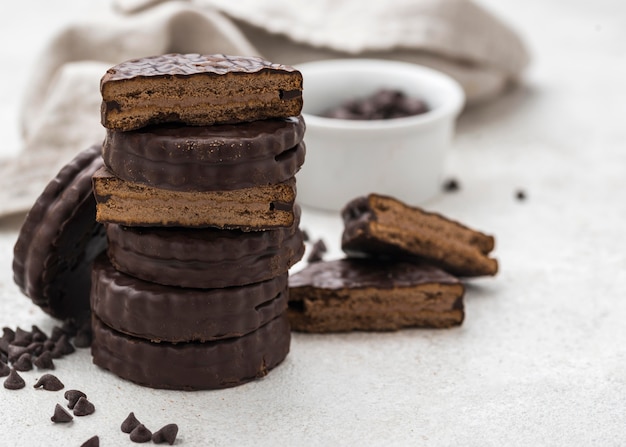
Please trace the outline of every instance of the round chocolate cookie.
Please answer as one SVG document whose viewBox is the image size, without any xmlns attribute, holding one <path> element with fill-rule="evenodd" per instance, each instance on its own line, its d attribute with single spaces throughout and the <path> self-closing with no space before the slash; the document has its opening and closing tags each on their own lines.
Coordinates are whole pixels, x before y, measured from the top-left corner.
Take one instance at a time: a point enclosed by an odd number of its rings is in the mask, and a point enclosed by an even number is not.
<svg viewBox="0 0 626 447">
<path fill-rule="evenodd" d="M 285 313 L 253 332 L 241 337 L 202 343 L 156 343 L 124 335 L 109 328 L 93 315 L 93 338 L 92 349 L 93 363 L 112 372 L 120 377 L 145 386 L 156 388 L 186 390 L 217 389 L 235 386 L 266 375 L 273 368 L 283 361 L 289 352 L 290 340 L 290 327 Z"/>
<path fill-rule="evenodd" d="M 108 130 L 103 146 L 103 158 L 110 171 L 123 180 L 151 185 L 156 188 L 180 191 L 209 191 L 232 190 L 280 183 L 294 176 L 304 162 L 305 147 L 302 141 L 305 129 L 303 118 L 299 116 L 289 118 L 257 121 L 233 125 L 227 124 L 201 127 L 173 125 L 143 128 L 128 132 Z"/>
<path fill-rule="evenodd" d="M 104 227 L 95 220 L 96 205 L 92 192 L 92 174 L 103 165 L 100 146 L 93 146 L 78 155 L 58 173 L 56 177 L 50 182 L 27 215 L 15 244 L 13 266 L 14 280 L 24 294 L 53 317 L 64 319 L 70 317 L 82 319 L 89 317 L 90 272 L 92 261 L 107 247 Z"/>
<path fill-rule="evenodd" d="M 200 229 L 176 227 L 128 227 L 112 224 L 106 224 L 109 258 L 116 269 L 143 280 L 171 286 L 198 288 L 218 288 L 245 285 L 267 280 L 283 274 L 304 255 L 303 235 L 298 227 L 301 209 L 295 208 L 296 219 L 291 227 L 252 232 L 245 232 L 237 230 Z"/>
<path fill-rule="evenodd" d="M 287 307 L 287 273 L 269 280 L 241 287 L 232 287 L 217 289 L 197 289 L 165 286 L 141 280 L 115 270 L 103 253 L 94 263 L 92 273 L 91 307 L 94 314 L 108 326 L 117 331 L 140 338 L 158 342 L 164 341 L 169 342 L 208 341 L 242 336 L 259 328 L 285 311 Z"/>
</svg>

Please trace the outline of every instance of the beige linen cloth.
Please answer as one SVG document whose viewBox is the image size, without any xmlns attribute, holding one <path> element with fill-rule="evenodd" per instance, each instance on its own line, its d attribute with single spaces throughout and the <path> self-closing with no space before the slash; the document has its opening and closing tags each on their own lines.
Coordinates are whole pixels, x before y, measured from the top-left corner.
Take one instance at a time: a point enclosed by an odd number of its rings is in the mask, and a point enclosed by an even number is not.
<svg viewBox="0 0 626 447">
<path fill-rule="evenodd" d="M 504 24 L 470 0 L 214 0 L 178 1 L 156 0 L 117 0 L 112 5 L 111 15 L 89 22 L 76 23 L 59 32 L 47 45 L 40 57 L 37 71 L 32 73 L 20 114 L 23 136 L 23 148 L 16 158 L 0 162 L 0 216 L 26 211 L 56 172 L 80 150 L 103 140 L 104 130 L 100 123 L 99 108 L 100 104 L 99 81 L 107 68 L 128 59 L 171 52 L 187 52 L 259 55 L 280 63 L 293 64 L 312 60 L 343 57 L 361 57 L 405 60 L 433 67 L 449 74 L 458 80 L 466 91 L 468 104 L 491 100 L 518 79 L 529 58 L 524 46 L 518 36 Z"/>
</svg>

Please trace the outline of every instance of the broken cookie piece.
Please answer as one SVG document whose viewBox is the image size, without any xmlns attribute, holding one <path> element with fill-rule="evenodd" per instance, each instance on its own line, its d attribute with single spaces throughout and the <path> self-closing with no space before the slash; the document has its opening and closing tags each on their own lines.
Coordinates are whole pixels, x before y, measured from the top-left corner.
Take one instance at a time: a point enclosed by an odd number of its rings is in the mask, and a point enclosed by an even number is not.
<svg viewBox="0 0 626 447">
<path fill-rule="evenodd" d="M 342 249 L 350 255 L 363 254 L 374 256 L 391 257 L 433 264 L 454 275 L 464 277 L 495 275 L 498 270 L 498 261 L 488 256 L 496 243 L 493 237 L 471 229 L 439 214 L 427 212 L 419 208 L 409 206 L 393 198 L 375 194 L 369 196 L 358 198 L 348 203 L 342 211 L 344 230 L 342 237 Z"/>
<path fill-rule="evenodd" d="M 445 328 L 461 324 L 464 318 L 464 308 L 463 303 L 464 287 L 456 278 L 435 267 L 423 264 L 388 261 L 383 262 L 370 258 L 355 258 L 313 263 L 289 278 L 290 293 L 288 316 L 293 330 L 308 332 L 342 332 L 355 330 L 372 331 L 387 331 L 410 327 Z"/>
</svg>

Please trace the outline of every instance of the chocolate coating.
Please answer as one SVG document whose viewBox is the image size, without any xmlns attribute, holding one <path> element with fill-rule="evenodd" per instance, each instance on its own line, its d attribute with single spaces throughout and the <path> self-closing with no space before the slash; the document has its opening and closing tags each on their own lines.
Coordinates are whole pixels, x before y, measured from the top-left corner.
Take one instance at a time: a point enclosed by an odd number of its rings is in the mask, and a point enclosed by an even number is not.
<svg viewBox="0 0 626 447">
<path fill-rule="evenodd" d="M 209 55 L 203 55 L 195 53 L 189 54 L 182 54 L 172 53 L 168 54 L 126 61 L 108 69 L 101 81 L 101 85 L 107 82 L 131 79 L 138 77 L 172 76 L 190 76 L 196 74 L 223 75 L 230 73 L 238 73 L 251 74 L 269 70 L 273 71 L 298 72 L 294 68 L 286 65 L 272 63 L 259 57 L 234 56 L 221 54 Z"/>
<path fill-rule="evenodd" d="M 255 330 L 282 313 L 287 308 L 287 274 L 246 286 L 215 289 L 196 289 L 164 286 L 132 277 L 114 269 L 105 256 L 101 255 L 94 263 L 92 274 L 92 291 L 91 296 L 92 310 L 106 325 L 120 332 L 153 341 L 183 342 L 192 341 L 205 341 L 242 336 Z"/>
<path fill-rule="evenodd" d="M 106 248 L 105 228 L 95 220 L 96 204 L 92 194 L 91 175 L 103 165 L 100 146 L 94 146 L 82 152 L 66 165 L 48 185 L 30 210 L 20 231 L 14 250 L 13 270 L 15 282 L 24 294 L 45 311 L 54 317 L 62 319 L 68 318 L 83 319 L 89 316 L 90 273 L 92 260 Z"/>
<path fill-rule="evenodd" d="M 166 125 L 125 132 L 108 130 L 103 146 L 103 158 L 108 168 L 119 177 L 127 181 L 143 183 L 159 188 L 184 191 L 201 190 L 230 190 L 279 183 L 293 177 L 304 162 L 305 147 L 302 141 L 305 129 L 304 121 L 301 116 L 282 119 L 253 121 L 249 123 L 193 127 L 195 126 Z"/>
<path fill-rule="evenodd" d="M 185 390 L 216 389 L 231 387 L 265 376 L 269 371 L 284 360 L 289 351 L 291 332 L 285 313 L 256 330 L 242 337 L 203 343 L 153 343 L 137 338 L 130 337 L 114 331 L 103 324 L 97 317 L 93 317 L 94 340 L 92 346 L 93 363 L 108 370 L 121 377 L 141 385 L 157 388 Z"/>
<path fill-rule="evenodd" d="M 304 269 L 292 275 L 289 279 L 290 288 L 309 286 L 322 289 L 332 289 L 330 290 L 367 288 L 390 289 L 401 287 L 410 287 L 418 285 L 431 283 L 444 284 L 460 284 L 458 279 L 435 267 L 425 264 L 416 265 L 415 263 L 386 261 L 370 258 L 346 258 L 337 260 L 310 264 Z"/>
<path fill-rule="evenodd" d="M 254 232 L 243 232 L 238 230 L 196 229 L 192 228 L 128 227 L 112 224 L 106 224 L 108 240 L 108 255 L 116 269 L 146 281 L 173 286 L 199 288 L 215 288 L 237 286 L 264 281 L 283 274 L 304 255 L 304 245 L 302 235 L 298 228 L 300 210 L 296 206 L 296 219 L 291 227 Z"/>
</svg>

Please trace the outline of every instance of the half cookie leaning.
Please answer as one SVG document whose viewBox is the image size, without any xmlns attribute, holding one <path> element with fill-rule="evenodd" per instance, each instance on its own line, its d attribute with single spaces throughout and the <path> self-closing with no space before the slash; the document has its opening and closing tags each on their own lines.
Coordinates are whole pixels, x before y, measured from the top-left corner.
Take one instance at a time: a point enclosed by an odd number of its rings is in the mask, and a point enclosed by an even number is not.
<svg viewBox="0 0 626 447">
<path fill-rule="evenodd" d="M 92 354 L 94 364 L 109 370 L 122 378 L 153 388 L 188 390 L 213 389 L 232 387 L 264 376 L 273 368 L 283 361 L 289 352 L 290 336 L 290 328 L 287 316 L 283 314 L 255 331 L 241 337 L 202 343 L 154 343 L 122 334 L 109 328 L 94 316 L 92 324 L 93 330 Z"/>
<path fill-rule="evenodd" d="M 23 293 L 46 312 L 56 318 L 63 319 L 71 317 L 79 320 L 89 317 L 89 299 L 91 263 L 106 247 L 104 227 L 95 220 L 95 202 L 92 194 L 91 177 L 96 170 L 103 166 L 99 146 L 94 146 L 82 152 L 63 168 L 47 186 L 28 213 L 20 231 L 14 250 L 13 270 L 15 282 Z"/>
<path fill-rule="evenodd" d="M 103 146 L 103 159 L 109 170 L 122 180 L 146 184 L 158 188 L 181 191 L 232 190 L 280 183 L 294 176 L 303 164 L 305 156 L 305 147 L 302 141 L 305 129 L 304 120 L 300 116 L 281 119 L 264 120 L 247 123 L 195 127 L 191 126 L 171 125 L 154 126 L 127 132 L 108 130 Z"/>
<path fill-rule="evenodd" d="M 471 229 L 439 214 L 427 212 L 419 208 L 409 206 L 391 197 L 374 194 L 365 197 L 357 198 L 346 205 L 342 212 L 344 223 L 344 231 L 342 237 L 342 249 L 349 254 L 365 254 L 376 256 L 402 257 L 408 260 L 424 261 L 433 264 L 454 275 L 469 277 L 497 274 L 498 268 L 497 260 L 489 257 L 489 253 L 493 250 L 495 242 L 493 237 Z"/>
<path fill-rule="evenodd" d="M 221 54 L 211 55 L 189 54 L 167 54 L 157 56 L 131 60 L 110 68 L 101 80 L 102 105 L 101 116 L 102 123 L 106 128 L 127 131 L 158 123 L 175 122 L 199 126 L 223 123 L 233 123 L 299 115 L 302 107 L 302 74 L 292 67 L 272 63 L 257 57 L 228 56 Z"/>
<path fill-rule="evenodd" d="M 141 183 L 127 182 L 117 177 L 104 167 L 93 175 L 93 184 L 97 207 L 96 220 L 105 223 L 116 223 L 128 226 L 164 226 L 209 227 L 249 230 L 260 230 L 278 227 L 290 227 L 294 221 L 294 204 L 296 193 L 295 178 L 277 184 L 227 191 L 174 191 L 156 188 Z"/>
<path fill-rule="evenodd" d="M 156 342 L 171 342 L 206 341 L 243 336 L 257 329 L 284 312 L 287 306 L 287 274 L 246 286 L 215 289 L 196 289 L 164 286 L 138 279 L 115 270 L 103 254 L 94 263 L 92 275 L 91 305 L 93 313 L 109 327 L 123 333 Z"/>
<path fill-rule="evenodd" d="M 394 330 L 410 327 L 421 327 L 444 328 L 462 324 L 464 317 L 463 303 L 464 287 L 456 278 L 435 267 L 404 262 L 382 261 L 368 258 L 354 259 L 347 258 L 333 261 L 312 263 L 289 278 L 289 317 L 293 330 L 309 332 L 340 332 L 356 330 Z"/>
<path fill-rule="evenodd" d="M 296 219 L 291 227 L 270 229 L 265 231 L 243 232 L 239 230 L 222 230 L 210 228 L 196 229 L 192 228 L 128 227 L 115 224 L 107 224 L 108 254 L 112 264 L 119 270 L 143 280 L 171 286 L 198 288 L 215 288 L 237 286 L 263 281 L 286 273 L 304 254 L 303 233 L 298 229 L 300 210 L 296 205 Z"/>
</svg>

